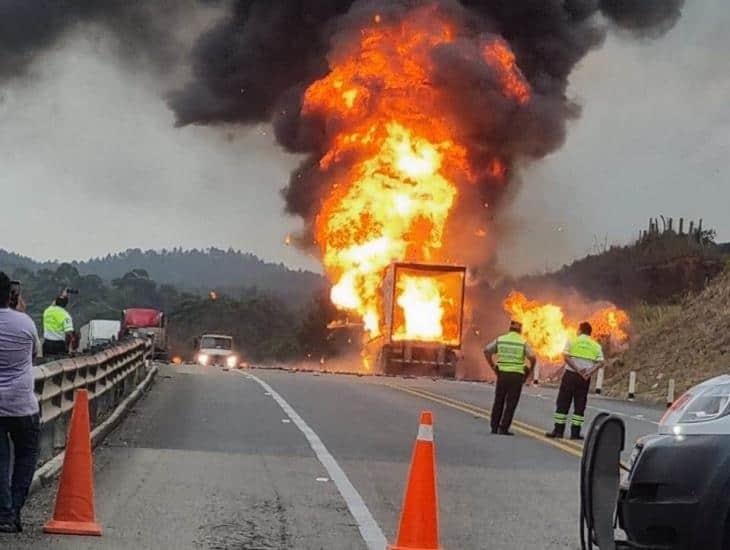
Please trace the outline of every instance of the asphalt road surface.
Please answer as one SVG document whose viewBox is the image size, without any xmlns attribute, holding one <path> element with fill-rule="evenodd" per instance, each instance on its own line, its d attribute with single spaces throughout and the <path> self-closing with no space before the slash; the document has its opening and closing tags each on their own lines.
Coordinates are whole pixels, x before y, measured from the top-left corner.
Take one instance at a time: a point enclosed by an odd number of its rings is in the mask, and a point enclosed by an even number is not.
<svg viewBox="0 0 730 550">
<path fill-rule="evenodd" d="M 56 487 L 47 487 L 31 497 L 25 516 L 26 532 L 18 536 L 0 535 L 0 547 L 18 549 L 171 549 L 371 549 L 395 538 L 406 477 L 421 409 L 434 411 L 442 543 L 445 549 L 536 550 L 577 549 L 579 448 L 568 443 L 551 444 L 538 435 L 550 427 L 555 391 L 536 387 L 526 391 L 517 414 L 517 437 L 491 436 L 485 413 L 492 401 L 493 386 L 425 379 L 377 378 L 252 370 L 253 379 L 245 372 L 186 366 L 162 368 L 154 385 L 122 425 L 95 454 L 97 515 L 105 535 L 98 539 L 42 535 L 41 526 L 51 515 Z M 655 430 L 662 411 L 592 397 L 589 418 L 602 408 L 623 414 L 630 439 Z"/>
</svg>

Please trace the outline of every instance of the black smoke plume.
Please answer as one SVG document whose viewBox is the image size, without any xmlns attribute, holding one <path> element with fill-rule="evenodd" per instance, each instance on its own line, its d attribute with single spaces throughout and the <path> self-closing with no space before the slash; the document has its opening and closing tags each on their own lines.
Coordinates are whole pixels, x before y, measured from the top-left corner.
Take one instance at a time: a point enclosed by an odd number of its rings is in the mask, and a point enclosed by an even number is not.
<svg viewBox="0 0 730 550">
<path fill-rule="evenodd" d="M 0 5 L 0 80 L 23 76 L 31 63 L 79 25 L 90 24 L 100 25 L 117 38 L 117 49 L 120 56 L 135 58 L 141 57 L 162 67 L 179 58 L 176 41 L 173 36 L 177 27 L 185 23 L 185 17 L 196 4 L 215 3 L 209 0 L 81 0 L 1 0 Z"/>
<path fill-rule="evenodd" d="M 194 81 L 168 98 L 180 125 L 273 121 L 278 141 L 289 151 L 308 154 L 284 191 L 287 211 L 306 220 L 309 231 L 331 179 L 316 166 L 329 141 L 326 120 L 301 116 L 302 96 L 308 85 L 328 72 L 327 58 L 356 38 L 360 28 L 380 13 L 385 21 L 396 22 L 415 7 L 431 3 L 460 23 L 460 40 L 433 49 L 432 58 L 435 68 L 430 85 L 441 87 L 439 92 L 461 132 L 457 142 L 466 144 L 473 164 L 483 173 L 478 184 L 462 195 L 453 230 L 465 235 L 486 222 L 505 195 L 505 185 L 497 185 L 487 169 L 496 157 L 507 165 L 507 179 L 517 179 L 512 167 L 522 159 L 540 159 L 564 144 L 567 122 L 580 115 L 580 108 L 566 96 L 569 76 L 576 65 L 589 51 L 600 46 L 612 26 L 637 36 L 658 35 L 671 28 L 680 16 L 683 0 L 442 0 L 238 0 L 227 17 L 199 39 L 193 55 Z M 532 91 L 532 99 L 523 106 L 504 98 L 494 77 L 471 49 L 480 35 L 507 40 Z M 312 232 L 302 235 L 301 244 L 312 244 Z M 480 258 L 458 258 L 471 263 Z M 487 203 L 491 209 L 475 209 Z"/>
</svg>

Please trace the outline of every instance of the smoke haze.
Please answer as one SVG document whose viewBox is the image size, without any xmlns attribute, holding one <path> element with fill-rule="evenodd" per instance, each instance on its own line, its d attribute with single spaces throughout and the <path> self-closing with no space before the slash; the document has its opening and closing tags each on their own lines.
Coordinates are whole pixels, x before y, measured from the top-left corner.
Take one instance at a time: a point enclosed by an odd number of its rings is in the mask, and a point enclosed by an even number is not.
<svg viewBox="0 0 730 550">
<path fill-rule="evenodd" d="M 27 2 L 13 1 L 0 5 L 0 101 L 1 185 L 20 199 L 0 223 L 3 233 L 17 235 L 1 244 L 40 257 L 79 258 L 129 246 L 232 245 L 299 265 L 312 265 L 280 242 L 298 224 L 279 215 L 282 207 L 275 194 L 298 161 L 271 148 L 272 133 L 266 125 L 240 131 L 231 124 L 278 119 L 277 132 L 284 137 L 292 134 L 280 106 L 297 105 L 305 84 L 326 74 L 334 22 L 349 10 L 350 2 L 290 2 L 187 3 L 176 11 L 178 25 L 159 25 L 165 9 L 180 2 L 112 3 L 73 2 L 65 13 L 32 14 Z M 489 2 L 522 13 L 496 14 L 505 25 L 543 7 L 546 21 L 565 19 L 555 10 L 567 5 L 574 25 L 555 27 L 554 49 L 572 52 L 553 65 L 545 59 L 527 59 L 530 48 L 540 48 L 538 28 L 519 40 L 508 37 L 533 88 L 554 89 L 563 105 L 582 105 L 582 118 L 566 119 L 566 145 L 540 162 L 513 170 L 525 183 L 495 221 L 505 226 L 499 246 L 508 268 L 519 271 L 553 266 L 588 251 L 594 241 L 628 239 L 649 215 L 661 213 L 705 218 L 727 241 L 730 231 L 722 205 L 730 200 L 721 170 L 730 126 L 726 110 L 729 81 L 720 68 L 729 44 L 723 29 L 730 22 L 724 1 L 710 0 L 699 5 L 676 2 Z M 47 228 L 47 213 L 59 208 L 75 221 L 62 239 Z M 120 205 L 136 201 L 132 213 L 147 227 L 119 233 Z M 309 190 L 292 186 L 290 204 L 303 204 Z M 495 16 L 484 2 L 467 2 L 476 14 Z M 171 129 L 172 124 L 220 125 L 219 129 Z M 156 200 L 141 201 L 124 189 L 144 190 Z M 291 150 L 307 153 L 306 140 L 284 143 Z M 262 47 L 272 28 L 279 29 L 271 49 Z M 167 97 L 176 114 L 168 113 L 160 97 Z M 31 222 L 26 234 L 16 234 L 18 225 Z M 202 10 L 202 24 L 187 23 Z M 698 186 L 712 199 L 698 201 Z M 31 32 L 35 20 L 42 32 Z M 92 236 L 84 225 L 98 228 Z"/>
</svg>

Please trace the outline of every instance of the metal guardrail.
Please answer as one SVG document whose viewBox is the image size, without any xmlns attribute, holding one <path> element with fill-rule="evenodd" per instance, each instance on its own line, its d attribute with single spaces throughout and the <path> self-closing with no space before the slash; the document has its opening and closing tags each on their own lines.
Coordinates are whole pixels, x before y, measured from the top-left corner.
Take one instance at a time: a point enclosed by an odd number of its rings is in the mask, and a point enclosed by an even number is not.
<svg viewBox="0 0 730 550">
<path fill-rule="evenodd" d="M 77 389 L 85 389 L 89 392 L 90 406 L 90 418 L 93 425 L 110 413 L 145 377 L 151 356 L 152 348 L 152 340 L 135 339 L 122 342 L 96 354 L 63 359 L 34 367 L 35 391 L 40 407 L 41 425 L 40 461 L 44 462 L 52 457 L 65 447 L 66 434 L 74 399 L 74 394 Z"/>
</svg>

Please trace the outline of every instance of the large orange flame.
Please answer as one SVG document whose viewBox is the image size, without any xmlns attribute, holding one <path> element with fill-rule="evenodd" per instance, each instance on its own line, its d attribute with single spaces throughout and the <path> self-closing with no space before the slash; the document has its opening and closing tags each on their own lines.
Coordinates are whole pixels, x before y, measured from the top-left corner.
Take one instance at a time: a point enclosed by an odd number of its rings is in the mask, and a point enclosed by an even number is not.
<svg viewBox="0 0 730 550">
<path fill-rule="evenodd" d="M 454 41 L 456 30 L 433 5 L 414 9 L 410 17 L 389 24 L 378 16 L 361 33 L 358 41 L 332 59 L 330 73 L 310 86 L 304 95 L 303 114 L 322 117 L 330 146 L 320 160 L 320 170 L 327 173 L 332 184 L 316 219 L 315 234 L 327 273 L 334 283 L 331 298 L 338 308 L 359 314 L 371 336 L 379 335 L 383 324 L 382 300 L 379 293 L 385 268 L 394 261 L 434 262 L 443 260 L 444 232 L 459 193 L 458 185 L 473 179 L 466 149 L 456 141 L 453 118 L 437 109 L 440 91 L 428 81 L 432 70 L 431 52 L 436 46 Z M 420 278 L 407 280 L 398 289 L 397 304 L 405 310 L 406 330 L 396 336 L 402 339 L 438 340 L 443 333 L 438 285 Z M 483 45 L 483 62 L 500 75 L 505 96 L 519 103 L 529 102 L 530 89 L 516 65 L 514 56 L 504 41 L 492 41 Z M 504 175 L 504 165 L 495 159 L 493 173 Z"/>
<path fill-rule="evenodd" d="M 560 359 L 568 341 L 576 336 L 579 322 L 566 319 L 562 307 L 552 303 L 530 300 L 521 292 L 511 292 L 504 302 L 504 309 L 514 319 L 521 322 L 523 326 L 523 334 L 541 360 L 555 363 Z M 616 344 L 621 344 L 627 341 L 630 322 L 628 314 L 614 305 L 594 312 L 588 320 L 592 324 L 594 338 Z"/>
</svg>

